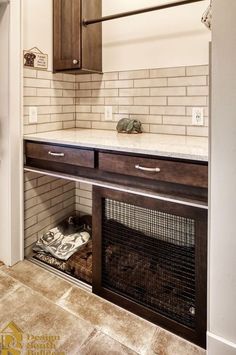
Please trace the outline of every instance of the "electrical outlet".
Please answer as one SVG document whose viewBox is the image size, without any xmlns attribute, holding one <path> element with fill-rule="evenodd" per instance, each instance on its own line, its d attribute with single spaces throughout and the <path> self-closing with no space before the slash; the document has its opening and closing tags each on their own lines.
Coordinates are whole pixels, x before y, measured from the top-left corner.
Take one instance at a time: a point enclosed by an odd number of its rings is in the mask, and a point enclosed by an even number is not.
<svg viewBox="0 0 236 355">
<path fill-rule="evenodd" d="M 194 107 L 192 110 L 192 125 L 196 125 L 203 126 L 204 124 L 204 109 L 202 108 Z"/>
<path fill-rule="evenodd" d="M 38 115 L 37 111 L 37 107 L 29 107 L 29 124 L 33 124 L 37 123 L 37 117 L 38 119 L 37 115 Z"/>
<path fill-rule="evenodd" d="M 112 106 L 105 106 L 104 118 L 105 116 L 105 121 L 112 121 L 113 119 L 113 113 Z"/>
</svg>

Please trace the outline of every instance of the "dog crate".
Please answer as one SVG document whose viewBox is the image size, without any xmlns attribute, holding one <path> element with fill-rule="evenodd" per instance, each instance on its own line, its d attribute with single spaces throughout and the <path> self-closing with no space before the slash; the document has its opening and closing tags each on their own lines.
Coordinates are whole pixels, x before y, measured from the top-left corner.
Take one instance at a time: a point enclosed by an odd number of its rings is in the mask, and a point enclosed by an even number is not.
<svg viewBox="0 0 236 355">
<path fill-rule="evenodd" d="M 207 246 L 207 211 L 202 208 L 194 207 L 180 203 L 160 200 L 119 191 L 109 190 L 95 187 L 93 196 L 93 292 L 191 341 L 205 348 L 206 320 L 206 276 Z"/>
</svg>

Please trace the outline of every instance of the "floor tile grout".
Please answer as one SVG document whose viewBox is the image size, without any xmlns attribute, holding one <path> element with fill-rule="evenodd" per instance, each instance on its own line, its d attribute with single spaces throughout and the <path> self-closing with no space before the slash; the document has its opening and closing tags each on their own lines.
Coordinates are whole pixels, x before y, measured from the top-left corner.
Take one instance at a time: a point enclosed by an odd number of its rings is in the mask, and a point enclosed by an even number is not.
<svg viewBox="0 0 236 355">
<path fill-rule="evenodd" d="M 24 277 L 24 271 L 30 267 L 30 261 L 27 261 L 22 269 L 16 270 L 13 276 L 6 271 L 11 268 L 0 266 L 0 273 L 5 276 L 10 278 L 15 281 L 17 286 L 15 290 L 19 289 L 22 286 L 29 290 L 37 296 L 38 295 L 44 300 L 57 307 L 68 314 L 83 322 L 85 322 L 91 331 L 79 346 L 78 350 L 82 349 L 91 336 L 94 332 L 94 336 L 90 339 L 95 338 L 95 334 L 99 334 L 108 338 L 130 351 L 138 355 L 152 355 L 157 354 L 153 348 L 154 345 L 159 351 L 159 345 L 155 345 L 160 343 L 161 350 L 166 347 L 165 342 L 169 342 L 184 343 L 190 350 L 188 354 L 189 355 L 193 353 L 199 354 L 202 349 L 176 335 L 175 335 L 164 329 L 106 300 L 85 290 L 65 279 L 46 270 L 44 270 L 45 274 L 45 278 L 52 282 L 56 287 L 60 286 L 60 280 L 63 281 L 61 288 L 63 294 L 59 293 L 59 297 L 52 300 L 49 298 L 50 294 L 48 287 L 48 297 L 38 290 L 33 288 L 39 286 L 39 281 L 44 277 L 44 273 L 40 274 L 39 280 L 30 287 L 31 279 L 26 279 L 27 284 L 17 278 L 17 271 L 21 277 Z M 119 328 L 112 328 L 110 333 L 109 322 L 107 327 L 106 323 L 92 322 L 91 319 L 87 319 L 86 313 L 79 314 L 81 308 L 86 300 L 91 301 L 90 296 L 96 297 L 98 301 L 98 311 L 102 306 L 101 310 L 107 312 L 106 307 L 113 306 L 119 311 L 117 314 L 121 311 L 125 312 L 124 321 L 129 315 L 146 322 L 154 328 L 151 328 L 150 339 L 148 338 L 147 343 L 143 340 L 135 346 L 135 342 L 129 341 L 133 338 L 125 337 L 123 333 L 119 333 Z M 73 289 L 77 297 L 77 290 L 81 290 L 85 295 L 81 294 L 82 298 L 78 312 L 66 305 L 74 304 L 73 299 L 74 296 L 72 291 Z M 112 310 L 108 309 L 108 320 L 112 321 Z M 40 266 L 33 264 L 37 269 L 41 269 Z M 143 327 L 142 323 L 137 323 L 137 325 Z M 10 292 L 14 291 L 14 286 L 13 286 Z M 139 333 L 134 333 L 136 338 Z M 180 355 L 188 355 L 185 352 Z M 169 355 L 169 349 L 168 351 L 165 355 Z M 103 307 L 102 303 L 107 305 Z M 52 279 L 49 278 L 53 275 Z M 94 340 L 96 343 L 97 339 Z M 48 278 L 46 277 L 48 273 Z"/>
<path fill-rule="evenodd" d="M 90 325 L 95 329 L 93 330 L 99 331 L 112 339 L 117 342 L 136 353 L 138 355 L 142 355 L 142 354 L 137 352 L 133 349 L 124 344 L 116 339 L 115 339 L 109 334 L 103 331 L 102 328 L 99 327 L 94 325 L 93 323 L 86 319 L 79 316 L 74 312 L 70 310 L 70 309 L 59 304 L 58 303 L 58 302 L 69 290 L 70 292 L 73 287 L 79 288 L 80 287 L 72 284 L 71 285 L 72 285 L 70 289 L 65 292 L 56 302 L 52 301 L 48 298 L 39 292 L 33 289 L 29 286 L 25 284 L 13 276 L 6 273 L 2 270 L 0 268 L 0 272 L 4 273 L 6 275 L 17 282 L 24 287 L 39 295 L 44 299 L 55 305 L 59 307 L 63 310 L 74 316 L 80 320 L 84 321 Z M 55 274 L 54 276 L 59 278 L 61 278 L 57 276 Z M 67 282 L 70 284 L 70 282 L 69 281 L 65 281 Z M 88 291 L 82 290 L 85 292 L 87 292 Z M 105 300 L 105 301 L 109 303 L 109 302 Z M 61 279 L 64 281 L 66 280 Z M 121 307 L 116 306 L 119 308 Z"/>
</svg>

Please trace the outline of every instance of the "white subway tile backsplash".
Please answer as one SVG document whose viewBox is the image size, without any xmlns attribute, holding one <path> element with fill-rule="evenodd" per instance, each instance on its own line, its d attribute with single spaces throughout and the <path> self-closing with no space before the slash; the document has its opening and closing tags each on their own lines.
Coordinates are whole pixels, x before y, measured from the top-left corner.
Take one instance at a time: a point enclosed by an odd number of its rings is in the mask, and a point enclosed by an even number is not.
<svg viewBox="0 0 236 355">
<path fill-rule="evenodd" d="M 46 106 L 50 105 L 50 97 L 25 97 L 24 100 L 24 105 L 27 106 Z"/>
<path fill-rule="evenodd" d="M 37 76 L 37 71 L 33 69 L 24 68 L 23 73 L 24 78 L 36 78 Z"/>
<path fill-rule="evenodd" d="M 76 123 L 76 128 L 91 129 L 92 127 L 92 123 L 91 121 L 87 122 L 89 121 L 79 121 L 77 118 Z"/>
<path fill-rule="evenodd" d="M 67 89 L 69 90 L 63 90 L 63 97 L 70 97 L 75 98 L 76 92 L 75 90 L 71 90 Z"/>
<path fill-rule="evenodd" d="M 206 96 L 206 98 L 209 94 L 209 87 L 207 86 L 191 86 L 193 87 L 188 87 L 187 90 L 187 95 L 190 96 Z"/>
<path fill-rule="evenodd" d="M 62 80 L 67 82 L 71 82 L 75 83 L 76 79 L 75 81 L 75 75 L 69 74 L 63 74 Z"/>
<path fill-rule="evenodd" d="M 208 76 L 209 74 L 209 66 L 207 65 L 202 65 L 200 66 L 190 66 L 186 68 L 186 75 L 188 76 L 192 76 L 196 75 L 199 76 L 204 75 Z"/>
<path fill-rule="evenodd" d="M 185 126 L 171 125 L 150 125 L 150 132 L 152 133 L 165 134 L 180 135 L 184 135 L 186 134 L 185 130 L 186 132 Z"/>
<path fill-rule="evenodd" d="M 76 109 L 75 111 L 75 106 L 73 105 L 68 105 L 66 106 L 62 106 L 62 112 L 65 113 L 75 113 Z"/>
<path fill-rule="evenodd" d="M 52 80 L 54 81 L 51 81 L 51 88 L 57 89 L 61 89 L 66 90 L 66 89 L 73 90 L 75 89 L 75 83 L 71 82 L 56 81 Z"/>
<path fill-rule="evenodd" d="M 119 80 L 132 79 L 136 79 L 149 78 L 150 73 L 149 70 L 136 70 L 134 71 L 129 71 L 119 72 Z"/>
<path fill-rule="evenodd" d="M 44 123 L 37 126 L 37 133 L 46 132 L 51 131 L 58 130 L 62 129 L 62 122 L 52 122 L 50 123 Z"/>
<path fill-rule="evenodd" d="M 178 77 L 185 76 L 186 70 L 186 68 L 184 67 L 177 67 L 175 68 L 164 68 L 154 69 L 150 70 L 150 76 L 151 78 L 156 77 L 162 77 L 166 78 L 171 77 Z"/>
<path fill-rule="evenodd" d="M 101 89 L 99 90 L 92 90 L 92 96 L 95 97 L 117 97 L 118 95 L 118 89 Z"/>
<path fill-rule="evenodd" d="M 98 98 L 99 97 L 94 97 L 92 98 L 80 98 L 78 104 L 85 106 L 90 105 L 104 105 L 105 101 L 106 100 L 102 97 Z"/>
<path fill-rule="evenodd" d="M 50 115 L 38 115 L 38 119 L 37 122 L 38 124 L 42 123 L 46 123 L 50 121 L 51 119 Z"/>
<path fill-rule="evenodd" d="M 91 74 L 84 74 L 82 75 L 76 75 L 75 77 L 75 81 L 78 82 L 89 82 L 93 79 L 92 78 Z"/>
<path fill-rule="evenodd" d="M 81 98 L 86 97 L 91 97 L 92 95 L 92 91 L 90 90 L 77 90 L 77 97 L 79 98 L 83 97 Z"/>
<path fill-rule="evenodd" d="M 37 78 L 42 79 L 44 79 L 53 80 L 54 76 L 54 74 L 53 73 L 49 71 L 45 71 L 37 70 Z M 29 77 L 26 75 L 25 75 L 25 76 Z"/>
<path fill-rule="evenodd" d="M 116 128 L 117 123 L 115 122 L 103 122 L 105 121 L 97 122 L 93 121 L 92 124 L 92 128 L 94 129 L 111 130 L 115 130 Z"/>
<path fill-rule="evenodd" d="M 82 113 L 87 112 L 91 112 L 91 106 L 88 106 L 76 105 L 76 112 L 80 112 Z"/>
<path fill-rule="evenodd" d="M 75 128 L 75 120 L 71 121 L 68 121 L 62 122 L 62 129 L 70 129 Z"/>
<path fill-rule="evenodd" d="M 47 89 L 41 88 L 42 89 L 37 89 L 37 96 L 40 97 L 52 97 L 50 96 L 55 97 L 53 96 L 58 97 L 62 97 L 63 95 L 63 94 L 62 90 Z"/>
<path fill-rule="evenodd" d="M 32 87 L 37 88 L 39 87 L 50 88 L 50 82 L 51 84 L 50 80 L 37 79 L 33 78 L 26 78 L 28 77 L 24 78 L 24 87 Z"/>
<path fill-rule="evenodd" d="M 198 86 L 207 85 L 207 77 L 205 76 L 192 76 L 190 77 L 182 77 L 172 78 L 168 78 L 168 86 Z"/>
<path fill-rule="evenodd" d="M 77 89 L 83 90 L 100 89 L 104 88 L 105 86 L 105 82 L 101 81 L 96 81 L 98 82 L 83 82 L 79 84 L 79 88 Z"/>
<path fill-rule="evenodd" d="M 105 87 L 106 89 L 111 88 L 132 88 L 134 85 L 133 80 L 119 80 L 117 81 L 114 80 L 110 81 L 105 81 Z"/>
<path fill-rule="evenodd" d="M 76 118 L 77 120 L 92 121 L 100 121 L 101 117 L 100 119 L 100 113 L 76 113 Z"/>
<path fill-rule="evenodd" d="M 148 79 L 134 80 L 134 87 L 140 87 L 138 88 L 144 87 L 148 87 L 146 88 L 153 87 L 163 87 L 167 86 L 167 79 L 165 78 L 160 78 L 156 79 Z"/>
<path fill-rule="evenodd" d="M 151 88 L 150 91 L 150 95 L 153 96 L 186 96 L 186 88 L 184 87 L 168 87 L 164 88 Z"/>
<path fill-rule="evenodd" d="M 170 116 L 166 115 L 168 116 L 163 116 L 163 124 L 170 125 L 182 125 L 187 126 L 191 125 L 192 120 L 191 117 L 185 116 Z"/>
<path fill-rule="evenodd" d="M 27 96 L 36 96 L 37 94 L 37 89 L 35 88 L 25 87 L 24 90 L 24 94 L 25 98 Z"/>
<path fill-rule="evenodd" d="M 60 221 L 75 212 L 75 183 L 64 180 L 33 173 L 27 172 L 25 174 L 25 223 L 24 227 L 25 231 L 25 256 L 28 256 L 31 252 L 33 245 L 41 235 L 49 229 L 53 227 Z"/>
<path fill-rule="evenodd" d="M 150 94 L 150 89 L 148 88 L 131 88 L 129 89 L 120 89 L 119 92 L 119 96 L 129 96 L 133 97 L 137 96 L 141 97 L 142 96 L 149 96 Z"/>
<path fill-rule="evenodd" d="M 137 119 L 141 121 L 142 123 L 142 127 L 145 124 L 162 124 L 162 116 L 160 115 L 137 115 L 130 114 L 130 118 L 133 119 Z"/>
<path fill-rule="evenodd" d="M 106 106 L 111 105 L 111 106 L 116 105 L 133 105 L 134 101 L 134 98 L 132 97 L 114 97 L 112 98 L 105 98 L 105 104 Z"/>
<path fill-rule="evenodd" d="M 197 136 L 208 137 L 208 127 L 198 126 L 200 127 L 196 126 L 191 126 L 187 127 L 187 135 L 190 136 Z"/>
<path fill-rule="evenodd" d="M 61 114 L 52 114 L 51 116 L 51 120 L 52 122 L 67 121 L 73 121 L 74 119 L 75 114 L 73 113 L 65 113 Z"/>
<path fill-rule="evenodd" d="M 190 96 L 188 97 L 168 97 L 168 105 L 172 106 L 206 106 L 207 104 L 207 98 L 202 96 L 200 97 L 194 96 L 190 97 Z"/>
<path fill-rule="evenodd" d="M 38 109 L 38 114 L 46 114 L 61 113 L 62 111 L 62 106 L 55 106 L 51 105 L 49 106 L 39 106 Z"/>
<path fill-rule="evenodd" d="M 206 128 L 208 124 L 208 99 L 209 91 L 208 82 L 209 68 L 207 64 L 199 66 L 193 66 L 169 68 L 145 69 L 120 72 L 111 72 L 99 74 L 73 75 L 28 69 L 24 69 L 24 133 L 33 133 L 56 129 L 66 129 L 76 127 L 80 128 L 109 129 L 114 130 L 118 120 L 124 117 L 142 120 L 144 132 L 160 132 L 172 134 L 206 135 Z M 192 127 L 191 123 L 192 109 L 196 106 L 204 107 L 204 127 Z M 29 125 L 29 106 L 38 106 L 38 123 L 33 125 Z M 104 117 L 104 106 L 112 106 L 114 122 L 105 122 Z"/>
<path fill-rule="evenodd" d="M 192 116 L 192 113 L 193 107 L 186 107 L 186 115 L 188 116 Z M 204 117 L 208 117 L 209 113 L 209 108 L 207 107 L 203 107 Z"/>
<path fill-rule="evenodd" d="M 51 104 L 54 105 L 73 105 L 74 103 L 74 98 L 64 97 L 51 97 Z"/>
<path fill-rule="evenodd" d="M 167 98 L 165 97 L 152 97 L 148 96 L 150 97 L 134 97 L 134 105 L 144 105 L 153 106 L 158 105 L 162 106 L 167 104 Z"/>
<path fill-rule="evenodd" d="M 28 124 L 24 126 L 24 134 L 32 134 L 37 133 L 37 125 L 28 125 Z"/>
<path fill-rule="evenodd" d="M 161 115 L 185 115 L 185 106 L 153 106 L 151 107 L 150 108 L 150 114 L 156 115 L 154 114 Z"/>
<path fill-rule="evenodd" d="M 130 114 L 149 114 L 149 106 L 119 106 L 119 113 Z"/>
</svg>

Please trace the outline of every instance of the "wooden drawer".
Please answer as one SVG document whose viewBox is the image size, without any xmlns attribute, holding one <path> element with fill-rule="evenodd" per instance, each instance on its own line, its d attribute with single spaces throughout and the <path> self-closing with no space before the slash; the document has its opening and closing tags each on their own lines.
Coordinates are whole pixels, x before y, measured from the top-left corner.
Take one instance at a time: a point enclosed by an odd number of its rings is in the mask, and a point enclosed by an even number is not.
<svg viewBox="0 0 236 355">
<path fill-rule="evenodd" d="M 88 150 L 84 149 L 67 147 L 63 146 L 46 144 L 40 143 L 26 142 L 25 149 L 26 157 L 36 159 L 49 161 L 50 162 L 54 162 L 67 164 L 84 167 L 94 168 L 94 150 Z"/>
<path fill-rule="evenodd" d="M 173 161 L 151 158 L 130 156 L 128 155 L 121 155 L 106 153 L 99 153 L 99 169 L 108 172 L 155 180 L 197 187 L 207 188 L 208 184 L 208 166 L 203 164 Z"/>
</svg>

